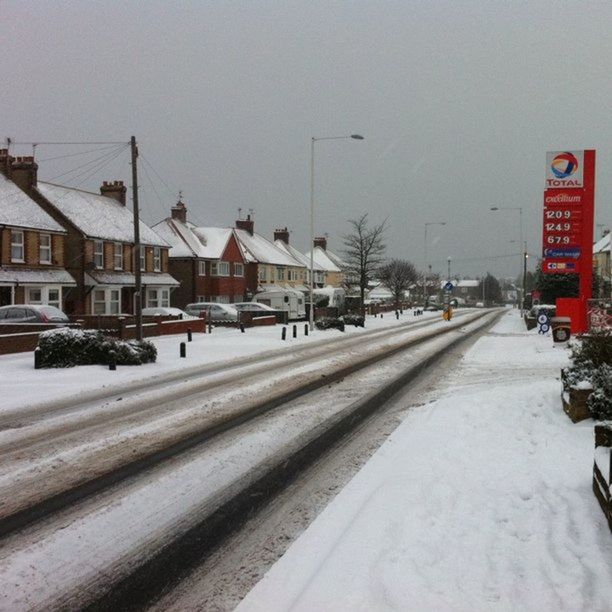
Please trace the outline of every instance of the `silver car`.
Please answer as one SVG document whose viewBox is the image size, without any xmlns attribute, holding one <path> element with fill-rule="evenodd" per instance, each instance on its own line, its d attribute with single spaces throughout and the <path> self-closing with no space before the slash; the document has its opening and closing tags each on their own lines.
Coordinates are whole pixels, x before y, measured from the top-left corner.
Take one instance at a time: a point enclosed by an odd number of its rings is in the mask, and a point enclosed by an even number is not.
<svg viewBox="0 0 612 612">
<path fill-rule="evenodd" d="M 204 312 L 209 321 L 230 321 L 234 322 L 238 321 L 238 311 L 232 305 L 228 304 L 212 302 L 200 302 L 189 304 L 185 307 L 185 311 L 187 314 L 199 317 Z"/>
</svg>

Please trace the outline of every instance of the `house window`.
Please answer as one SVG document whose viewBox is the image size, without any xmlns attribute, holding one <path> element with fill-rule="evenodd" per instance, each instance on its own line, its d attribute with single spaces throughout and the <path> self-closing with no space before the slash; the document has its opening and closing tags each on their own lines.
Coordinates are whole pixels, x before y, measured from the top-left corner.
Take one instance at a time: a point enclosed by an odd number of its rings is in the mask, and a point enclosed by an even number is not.
<svg viewBox="0 0 612 612">
<path fill-rule="evenodd" d="M 205 266 L 206 262 L 204 261 L 200 261 L 198 262 L 199 266 L 199 276 L 206 276 L 206 271 Z"/>
<path fill-rule="evenodd" d="M 51 236 L 48 234 L 40 234 L 39 249 L 39 260 L 41 264 L 52 264 L 51 251 Z"/>
<path fill-rule="evenodd" d="M 264 282 L 268 281 L 267 280 L 267 270 L 264 266 L 260 267 L 258 273 L 259 281 Z"/>
<path fill-rule="evenodd" d="M 95 289 L 92 294 L 93 306 L 93 313 L 101 315 L 110 314 L 118 314 L 120 311 L 120 301 L 121 289 L 114 289 L 108 288 L 106 289 Z"/>
<path fill-rule="evenodd" d="M 230 299 L 228 295 L 216 295 L 218 296 L 213 296 L 211 297 L 211 301 L 217 303 L 230 303 Z"/>
<path fill-rule="evenodd" d="M 103 241 L 94 241 L 94 264 L 97 269 L 104 269 L 104 246 Z"/>
<path fill-rule="evenodd" d="M 142 245 L 140 247 L 140 270 L 145 272 L 146 268 L 146 247 Z"/>
<path fill-rule="evenodd" d="M 24 235 L 23 231 L 11 231 L 11 262 L 24 262 Z"/>
<path fill-rule="evenodd" d="M 49 288 L 47 298 L 47 304 L 54 306 L 61 309 L 61 288 Z"/>
<path fill-rule="evenodd" d="M 43 304 L 42 287 L 37 287 L 35 288 L 27 288 L 27 302 L 25 303 L 32 304 Z"/>
<path fill-rule="evenodd" d="M 283 267 L 277 267 L 276 270 L 276 279 L 279 281 L 281 281 L 285 279 L 285 268 Z"/>
<path fill-rule="evenodd" d="M 196 301 L 199 303 L 208 301 L 206 299 L 206 296 L 198 295 Z"/>
<path fill-rule="evenodd" d="M 154 271 L 158 272 L 161 271 L 161 248 L 159 247 L 154 247 L 153 250 L 153 263 Z"/>
<path fill-rule="evenodd" d="M 230 269 L 229 262 L 220 261 L 218 262 L 211 262 L 211 276 L 215 276 L 226 277 L 230 275 Z"/>
<path fill-rule="evenodd" d="M 239 277 L 243 277 L 244 275 L 244 267 L 242 263 L 234 263 L 234 276 Z"/>
<path fill-rule="evenodd" d="M 170 307 L 170 290 L 167 288 L 155 288 L 153 289 L 148 289 L 147 292 L 146 307 Z"/>
<path fill-rule="evenodd" d="M 119 270 L 123 270 L 123 245 L 120 243 L 114 243 L 114 269 Z"/>
<path fill-rule="evenodd" d="M 25 301 L 29 304 L 47 304 L 61 309 L 61 287 L 53 287 L 43 286 L 41 287 L 30 287 L 26 289 L 26 296 Z"/>
</svg>

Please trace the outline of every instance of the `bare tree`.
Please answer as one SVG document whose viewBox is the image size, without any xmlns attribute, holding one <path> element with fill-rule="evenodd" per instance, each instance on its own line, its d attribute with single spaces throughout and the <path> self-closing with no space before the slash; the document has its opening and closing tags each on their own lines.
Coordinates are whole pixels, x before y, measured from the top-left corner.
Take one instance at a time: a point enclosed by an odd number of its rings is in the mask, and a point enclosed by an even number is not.
<svg viewBox="0 0 612 612">
<path fill-rule="evenodd" d="M 347 266 L 346 274 L 355 278 L 360 290 L 361 305 L 363 306 L 365 294 L 368 284 L 384 260 L 383 256 L 386 249 L 384 241 L 384 235 L 386 220 L 375 226 L 368 228 L 367 213 L 359 218 L 347 221 L 351 226 L 351 232 L 342 236 Z"/>
<path fill-rule="evenodd" d="M 410 262 L 405 260 L 393 259 L 379 268 L 378 273 L 378 277 L 382 284 L 390 290 L 394 297 L 396 309 L 400 307 L 400 303 L 405 295 L 405 291 L 418 280 L 419 275 L 414 265 Z"/>
</svg>

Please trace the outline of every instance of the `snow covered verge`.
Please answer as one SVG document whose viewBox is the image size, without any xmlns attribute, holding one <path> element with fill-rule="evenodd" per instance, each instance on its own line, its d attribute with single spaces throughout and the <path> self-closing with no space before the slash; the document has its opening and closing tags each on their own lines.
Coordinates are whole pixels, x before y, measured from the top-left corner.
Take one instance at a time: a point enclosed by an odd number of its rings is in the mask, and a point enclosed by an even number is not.
<svg viewBox="0 0 612 612">
<path fill-rule="evenodd" d="M 511 312 L 474 345 L 445 383 L 442 393 L 428 404 L 408 410 L 404 422 L 357 475 L 237 607 L 240 612 L 295 610 L 377 610 L 609 610 L 612 599 L 612 537 L 591 488 L 594 451 L 591 420 L 573 425 L 561 410 L 559 368 L 567 362 L 567 350 L 553 346 L 552 339 L 526 330 L 516 311 Z"/>
<path fill-rule="evenodd" d="M 298 338 L 292 338 L 290 324 L 286 341 L 281 340 L 281 326 L 249 328 L 243 335 L 238 328 L 215 327 L 212 334 L 193 334 L 193 342 L 187 344 L 187 358 L 179 359 L 179 343 L 187 341 L 186 335 L 166 336 L 147 339 L 153 342 L 157 350 L 157 362 L 134 367 L 120 367 L 115 371 L 109 371 L 108 367 L 99 365 L 81 366 L 67 369 L 35 370 L 33 352 L 22 353 L 0 356 L 0 412 L 54 401 L 69 400 L 89 392 L 117 387 L 137 381 L 156 380 L 159 376 L 193 367 L 214 365 L 269 351 L 286 351 L 306 343 L 314 343 L 379 328 L 383 328 L 412 322 L 417 323 L 428 319 L 441 321 L 440 313 L 426 313 L 420 317 L 413 317 L 412 311 L 405 311 L 398 321 L 391 313 L 383 318 L 367 316 L 365 329 L 347 325 L 345 333 L 334 330 L 314 330 L 308 337 L 304 336 L 304 323 L 298 324 Z M 467 313 L 469 309 L 460 311 Z"/>
</svg>

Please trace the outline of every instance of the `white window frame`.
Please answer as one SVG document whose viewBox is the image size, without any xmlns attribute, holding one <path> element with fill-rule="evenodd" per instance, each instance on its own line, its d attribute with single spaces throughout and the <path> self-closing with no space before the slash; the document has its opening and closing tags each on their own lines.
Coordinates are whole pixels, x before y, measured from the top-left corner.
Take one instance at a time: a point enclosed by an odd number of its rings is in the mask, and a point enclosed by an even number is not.
<svg viewBox="0 0 612 612">
<path fill-rule="evenodd" d="M 285 279 L 285 267 L 281 266 L 277 266 L 276 269 L 276 280 L 280 281 L 284 281 Z"/>
<path fill-rule="evenodd" d="M 109 315 L 119 314 L 121 309 L 121 288 L 113 287 L 96 287 L 92 292 L 92 314 Z M 104 312 L 96 312 L 96 304 L 104 304 L 103 308 Z M 99 293 L 103 293 L 103 299 L 96 299 Z"/>
<path fill-rule="evenodd" d="M 148 287 L 146 294 L 146 307 L 152 308 L 159 307 L 170 307 L 170 289 L 166 287 Z"/>
<path fill-rule="evenodd" d="M 264 266 L 260 266 L 258 272 L 258 278 L 260 282 L 267 282 L 267 268 Z"/>
<path fill-rule="evenodd" d="M 114 243 L 113 259 L 114 263 L 114 270 L 123 270 L 123 243 Z"/>
<path fill-rule="evenodd" d="M 198 262 L 198 275 L 201 276 L 206 276 L 206 261 L 200 260 Z"/>
<path fill-rule="evenodd" d="M 153 268 L 155 272 L 160 272 L 161 270 L 161 248 L 159 247 L 153 247 Z"/>
<path fill-rule="evenodd" d="M 94 265 L 96 269 L 104 269 L 104 242 L 99 240 L 94 240 L 93 261 Z"/>
<path fill-rule="evenodd" d="M 39 234 L 39 260 L 40 264 L 44 264 L 49 265 L 52 263 L 52 238 L 50 234 Z M 48 241 L 48 244 L 42 244 L 47 241 Z"/>
<path fill-rule="evenodd" d="M 146 246 L 142 245 L 140 245 L 140 254 L 139 258 L 140 264 L 140 271 L 142 272 L 146 271 Z"/>
<path fill-rule="evenodd" d="M 230 266 L 229 262 L 219 260 L 215 262 L 211 262 L 211 276 L 220 277 L 230 277 Z"/>
<path fill-rule="evenodd" d="M 234 276 L 237 277 L 244 277 L 244 265 L 241 263 L 237 262 L 235 263 L 234 264 Z"/>
<path fill-rule="evenodd" d="M 26 287 L 26 296 L 25 303 L 27 304 L 40 305 L 44 304 L 44 289 L 41 285 L 36 287 Z M 33 292 L 39 292 L 39 297 L 37 298 L 33 297 Z"/>
<path fill-rule="evenodd" d="M 11 262 L 21 263 L 25 263 L 25 236 L 23 231 L 19 230 L 11 230 Z"/>
<path fill-rule="evenodd" d="M 54 306 L 60 309 L 62 308 L 62 289 L 61 285 L 44 285 L 40 286 L 25 287 L 25 304 L 44 305 Z M 40 292 L 40 297 L 36 299 L 31 295 L 35 292 Z M 52 292 L 57 292 L 56 299 L 52 299 Z"/>
</svg>

